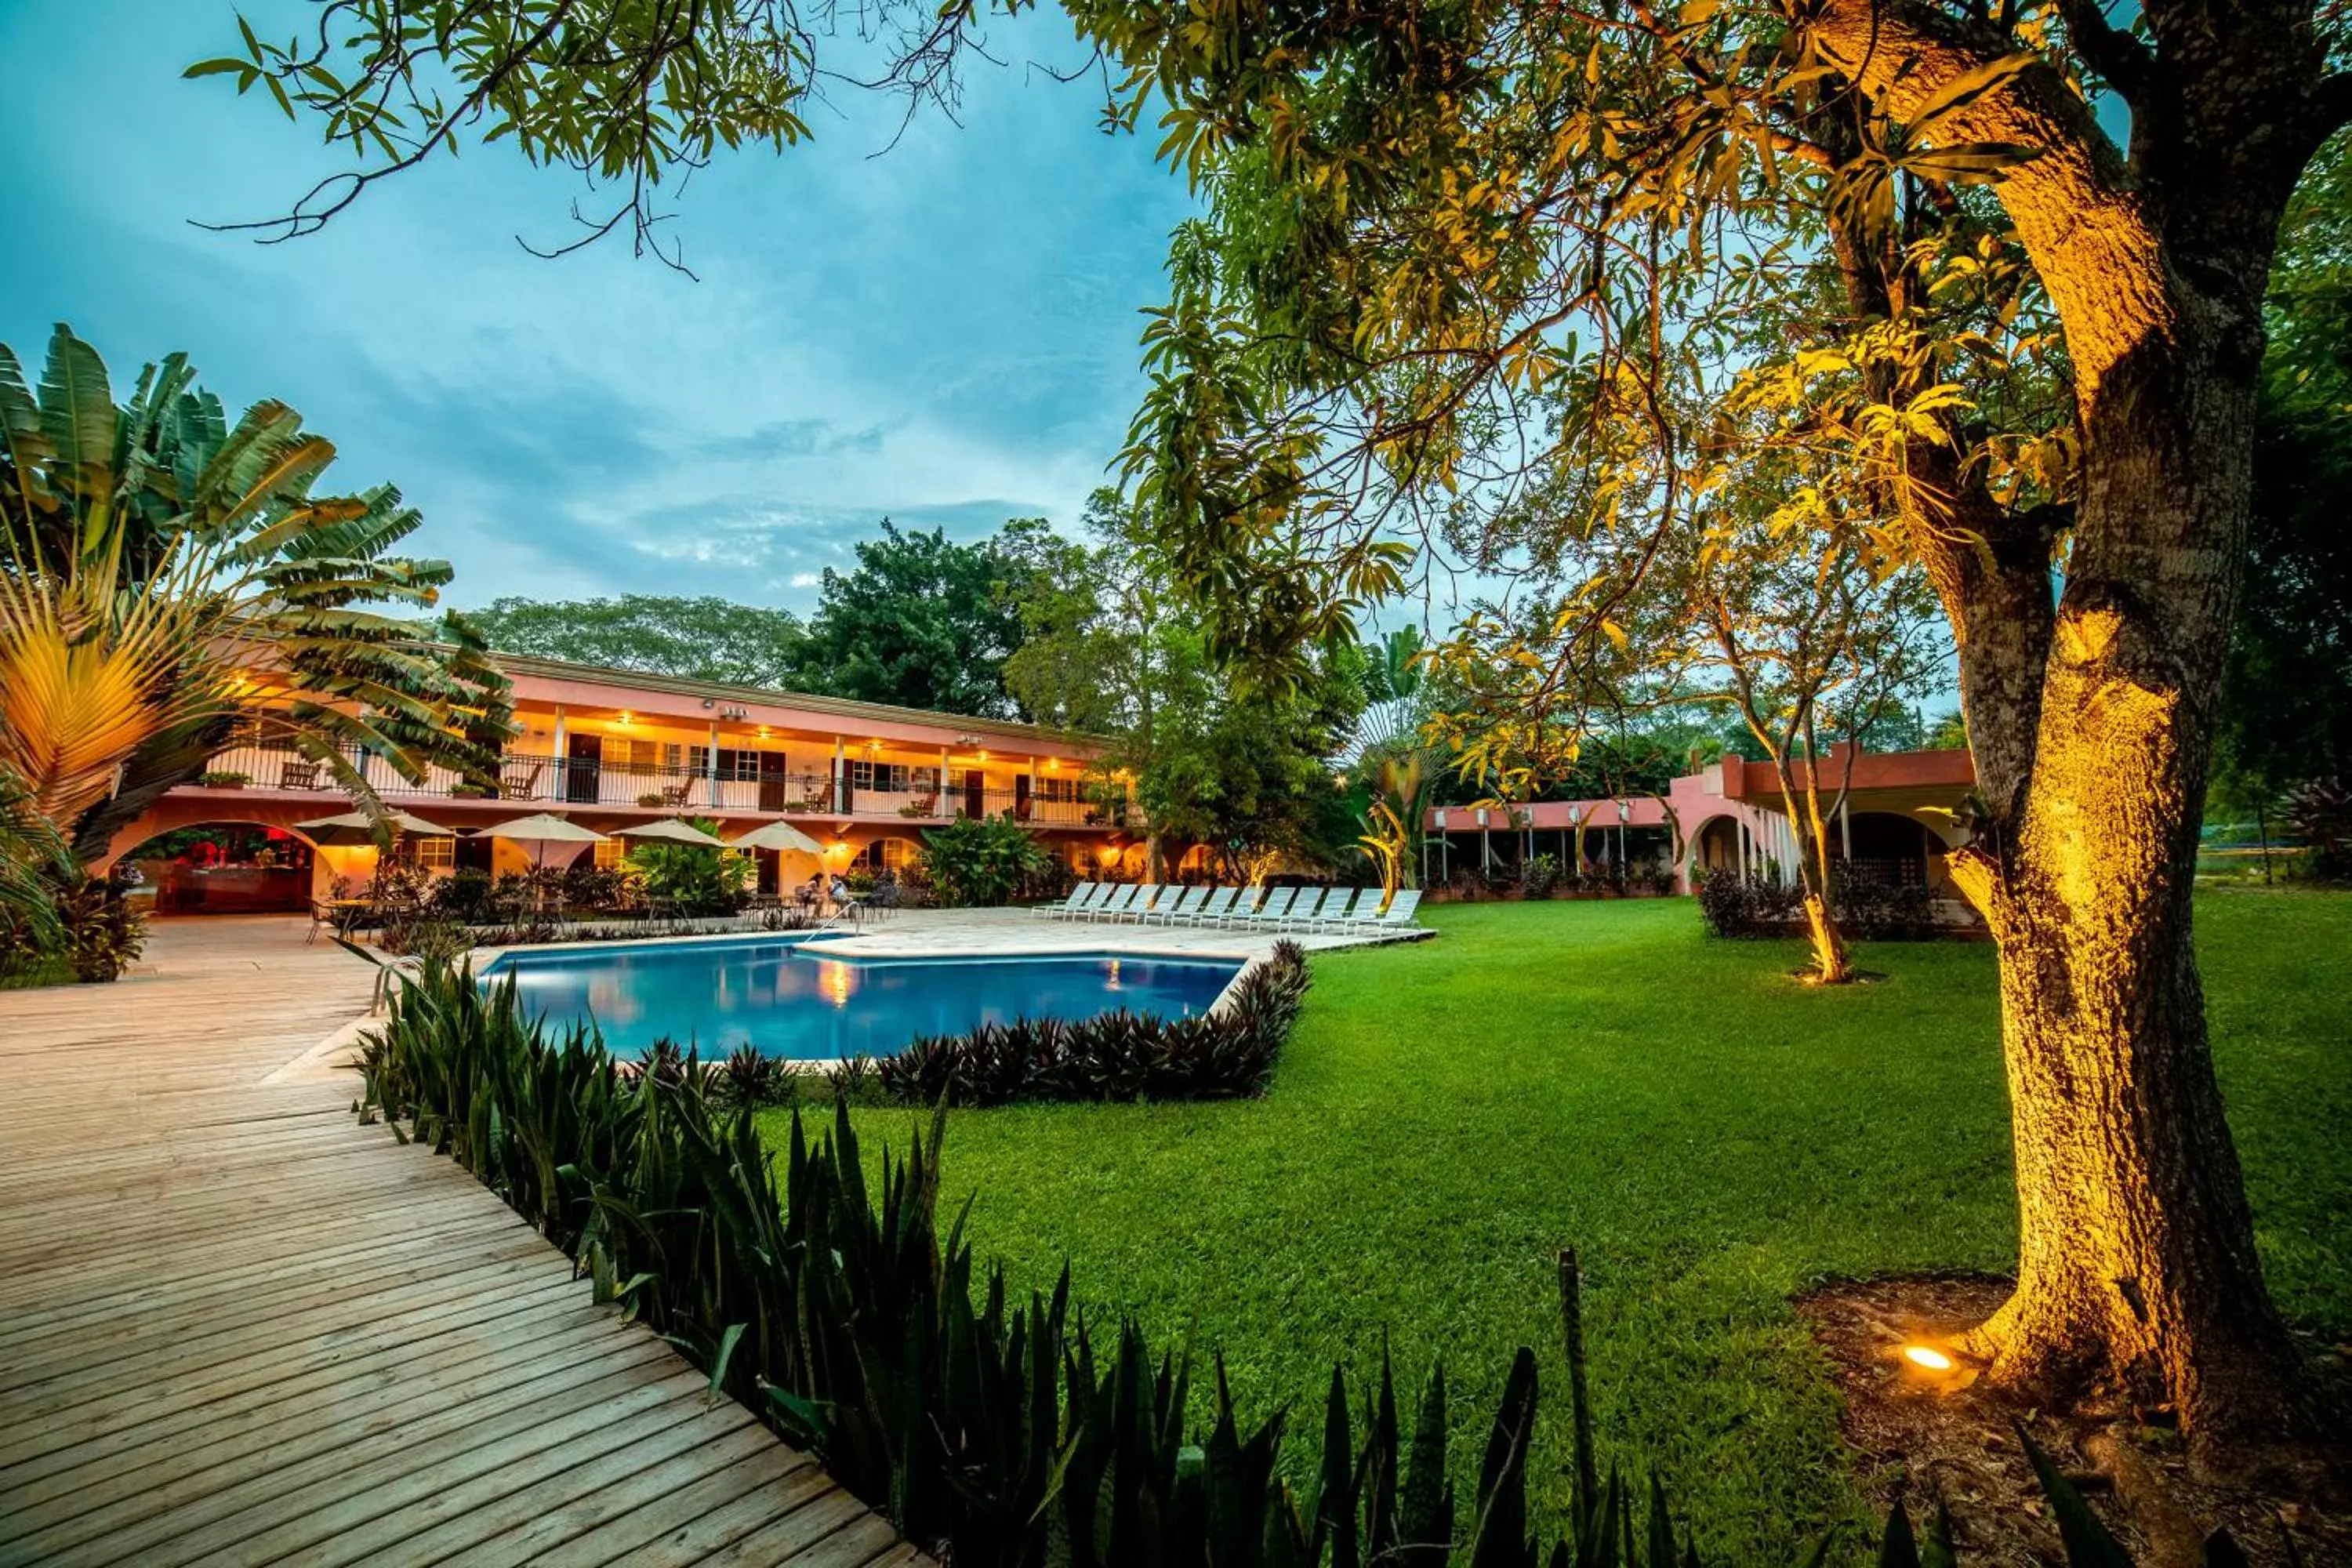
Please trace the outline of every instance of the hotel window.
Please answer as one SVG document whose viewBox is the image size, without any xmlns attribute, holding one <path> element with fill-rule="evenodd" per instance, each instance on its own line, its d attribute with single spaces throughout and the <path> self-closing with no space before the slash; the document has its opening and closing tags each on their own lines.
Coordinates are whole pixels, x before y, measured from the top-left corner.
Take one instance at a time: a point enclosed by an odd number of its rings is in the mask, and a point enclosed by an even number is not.
<svg viewBox="0 0 2352 1568">
<path fill-rule="evenodd" d="M 719 748 L 715 770 L 709 769 L 709 750 L 702 746 L 688 746 L 686 750 L 688 768 L 698 773 L 711 770 L 719 780 L 757 781 L 761 776 L 761 752 L 754 749 Z"/>
<path fill-rule="evenodd" d="M 903 764 L 858 760 L 847 764 L 853 788 L 863 791 L 903 792 L 909 788 L 909 768 Z"/>
<path fill-rule="evenodd" d="M 645 772 L 657 771 L 663 764 L 663 745 L 659 742 L 623 737 L 607 737 L 603 742 L 602 759 L 604 765 L 618 769 Z"/>
<path fill-rule="evenodd" d="M 598 869 L 615 869 L 623 867 L 628 846 L 617 838 L 609 837 L 593 845 L 593 865 Z"/>
<path fill-rule="evenodd" d="M 1041 775 L 1036 782 L 1038 799 L 1052 803 L 1075 803 L 1079 800 L 1081 781 L 1075 777 L 1050 775 Z"/>
<path fill-rule="evenodd" d="M 454 868 L 456 840 L 454 837 L 409 837 L 403 841 L 401 858 L 418 868 L 429 870 L 448 870 Z"/>
</svg>

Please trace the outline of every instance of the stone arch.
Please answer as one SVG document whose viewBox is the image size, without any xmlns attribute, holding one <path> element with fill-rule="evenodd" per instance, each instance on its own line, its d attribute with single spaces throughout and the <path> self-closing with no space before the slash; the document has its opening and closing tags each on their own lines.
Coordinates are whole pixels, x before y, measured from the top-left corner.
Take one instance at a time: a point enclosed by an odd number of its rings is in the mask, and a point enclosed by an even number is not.
<svg viewBox="0 0 2352 1568">
<path fill-rule="evenodd" d="M 1720 869 L 1736 871 L 1740 866 L 1740 822 L 1735 815 L 1725 813 L 1708 817 L 1693 831 L 1686 841 L 1686 874 Z"/>
</svg>

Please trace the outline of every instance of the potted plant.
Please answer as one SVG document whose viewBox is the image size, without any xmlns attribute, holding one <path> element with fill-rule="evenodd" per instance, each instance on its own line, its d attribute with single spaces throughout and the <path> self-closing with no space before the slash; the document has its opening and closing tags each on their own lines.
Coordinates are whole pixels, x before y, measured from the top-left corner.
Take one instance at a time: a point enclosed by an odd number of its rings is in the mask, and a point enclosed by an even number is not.
<svg viewBox="0 0 2352 1568">
<path fill-rule="evenodd" d="M 242 789 L 252 778 L 248 773 L 232 770 L 211 770 L 199 774 L 196 783 L 199 787 L 226 790 Z"/>
<path fill-rule="evenodd" d="M 659 791 L 643 793 L 635 797 L 635 805 L 642 808 L 657 808 L 664 805 L 664 797 Z"/>
<path fill-rule="evenodd" d="M 464 799 L 480 799 L 494 798 L 497 792 L 490 786 L 470 782 L 461 782 L 452 785 L 449 792 L 451 797 Z"/>
</svg>

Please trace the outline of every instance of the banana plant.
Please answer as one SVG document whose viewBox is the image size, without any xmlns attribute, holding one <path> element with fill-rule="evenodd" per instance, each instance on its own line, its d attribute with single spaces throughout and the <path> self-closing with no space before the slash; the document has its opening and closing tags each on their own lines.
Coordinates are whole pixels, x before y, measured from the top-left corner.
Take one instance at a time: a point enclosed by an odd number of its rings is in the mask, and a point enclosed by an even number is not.
<svg viewBox="0 0 2352 1568">
<path fill-rule="evenodd" d="M 389 485 L 346 496 L 316 491 L 336 449 L 280 402 L 257 402 L 233 426 L 181 353 L 143 368 L 130 398 L 118 406 L 98 353 L 61 323 L 52 336 L 37 387 L 29 387 L 16 354 L 0 344 L 0 762 L 22 780 L 32 810 L 55 826 L 86 863 L 158 795 L 201 772 L 207 755 L 237 731 L 310 757 L 370 810 L 382 806 L 353 759 L 362 747 L 414 782 L 436 763 L 487 782 L 510 724 L 508 684 L 461 616 L 446 621 L 437 641 L 419 623 L 452 574 L 447 563 L 394 553 L 421 521 Z"/>
</svg>

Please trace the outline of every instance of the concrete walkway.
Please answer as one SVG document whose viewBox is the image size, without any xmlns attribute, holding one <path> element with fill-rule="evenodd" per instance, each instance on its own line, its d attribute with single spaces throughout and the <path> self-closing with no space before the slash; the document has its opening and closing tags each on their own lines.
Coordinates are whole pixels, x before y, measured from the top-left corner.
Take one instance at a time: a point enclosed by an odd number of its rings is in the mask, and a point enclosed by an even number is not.
<svg viewBox="0 0 2352 1568">
<path fill-rule="evenodd" d="M 350 1076 L 278 1072 L 368 1005 L 372 971 L 329 943 L 304 944 L 305 921 L 267 917 L 161 922 L 143 972 L 113 985 L 0 993 L 0 1563 L 792 1563 L 797 1568 L 907 1568 L 929 1563 L 732 1401 L 708 1399 L 701 1376 L 655 1335 L 595 1305 L 564 1258 L 452 1162 L 352 1121 Z"/>
</svg>

